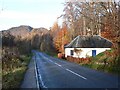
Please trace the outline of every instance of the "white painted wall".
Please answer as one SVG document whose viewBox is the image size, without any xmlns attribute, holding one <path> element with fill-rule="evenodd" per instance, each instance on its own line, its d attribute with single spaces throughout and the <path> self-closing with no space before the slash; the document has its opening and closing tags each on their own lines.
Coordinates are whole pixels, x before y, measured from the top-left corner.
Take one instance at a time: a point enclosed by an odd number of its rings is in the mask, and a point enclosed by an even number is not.
<svg viewBox="0 0 120 90">
<path fill-rule="evenodd" d="M 81 58 L 86 58 L 86 55 L 91 56 L 92 56 L 92 50 L 96 50 L 96 55 L 107 50 L 110 50 L 112 48 L 75 48 L 77 49 L 81 49 L 82 51 L 80 55 L 79 56 Z M 65 57 L 70 56 L 71 56 L 71 55 L 70 51 L 75 49 L 73 48 L 65 48 Z M 74 52 L 73 58 L 74 57 L 78 57 L 78 55 Z"/>
</svg>

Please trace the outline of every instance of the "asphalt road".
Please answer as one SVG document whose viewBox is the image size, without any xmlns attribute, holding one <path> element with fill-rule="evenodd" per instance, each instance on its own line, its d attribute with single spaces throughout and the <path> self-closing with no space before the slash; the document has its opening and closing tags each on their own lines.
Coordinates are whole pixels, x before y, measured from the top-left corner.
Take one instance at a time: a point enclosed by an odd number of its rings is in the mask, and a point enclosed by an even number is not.
<svg viewBox="0 0 120 90">
<path fill-rule="evenodd" d="M 35 60 L 36 63 L 39 80 L 40 87 L 45 88 L 118 88 L 118 77 L 114 75 L 98 71 L 94 70 L 89 68 L 83 67 L 77 64 L 63 60 L 62 60 L 55 58 L 54 58 L 43 53 L 36 51 L 32 51 L 34 52 Z"/>
</svg>

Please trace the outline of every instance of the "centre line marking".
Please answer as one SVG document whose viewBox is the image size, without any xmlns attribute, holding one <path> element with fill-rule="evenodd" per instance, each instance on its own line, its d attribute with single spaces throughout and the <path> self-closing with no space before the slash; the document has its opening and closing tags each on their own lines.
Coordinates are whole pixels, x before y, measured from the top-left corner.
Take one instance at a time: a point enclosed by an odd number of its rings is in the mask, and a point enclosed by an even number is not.
<svg viewBox="0 0 120 90">
<path fill-rule="evenodd" d="M 50 60 L 48 60 L 51 62 L 54 62 Z"/>
<path fill-rule="evenodd" d="M 56 63 L 53 61 L 44 56 L 42 57 L 45 58 L 49 60 L 51 62 L 61 67 L 63 66 L 59 64 L 57 63 Z"/>
<path fill-rule="evenodd" d="M 68 69 L 65 69 L 68 71 L 84 79 L 86 80 L 88 79 L 84 77 Z"/>
<path fill-rule="evenodd" d="M 61 67 L 61 65 L 57 63 L 54 63 L 57 65 Z"/>
</svg>

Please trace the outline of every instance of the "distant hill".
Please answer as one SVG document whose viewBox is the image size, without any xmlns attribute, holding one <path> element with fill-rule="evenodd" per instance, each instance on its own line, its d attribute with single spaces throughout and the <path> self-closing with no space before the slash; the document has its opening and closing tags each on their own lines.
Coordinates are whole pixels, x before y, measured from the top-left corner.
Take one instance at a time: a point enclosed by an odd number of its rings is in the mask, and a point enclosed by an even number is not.
<svg viewBox="0 0 120 90">
<path fill-rule="evenodd" d="M 41 27 L 42 28 L 34 28 L 30 26 L 20 25 L 22 26 L 14 27 L 13 27 L 7 30 L 0 31 L 1 33 L 2 31 L 3 42 L 3 46 L 10 46 L 10 45 L 12 46 L 13 44 L 18 46 L 23 53 L 23 51 L 26 52 L 32 50 L 30 49 L 35 49 L 46 52 L 50 52 L 55 51 L 54 45 L 53 44 L 53 40 L 50 34 L 50 31 L 45 28 Z"/>
<path fill-rule="evenodd" d="M 2 31 L 2 34 L 10 33 L 12 35 L 16 37 L 19 36 L 24 37 L 29 34 L 34 32 L 39 33 L 44 33 L 44 34 L 48 32 L 48 30 L 44 28 L 40 27 L 42 28 L 34 28 L 30 26 L 20 25 L 22 26 L 14 27 L 13 27 L 7 30 Z"/>
<path fill-rule="evenodd" d="M 31 32 L 35 32 L 42 33 L 48 33 L 48 30 L 46 28 L 40 27 L 42 28 L 33 28 Z"/>
</svg>

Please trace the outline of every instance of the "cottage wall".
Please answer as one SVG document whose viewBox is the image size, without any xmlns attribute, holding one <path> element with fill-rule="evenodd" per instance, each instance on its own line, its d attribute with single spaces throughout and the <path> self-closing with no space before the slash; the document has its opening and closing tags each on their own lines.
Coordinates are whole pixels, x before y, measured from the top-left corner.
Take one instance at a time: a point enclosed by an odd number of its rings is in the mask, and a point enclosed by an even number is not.
<svg viewBox="0 0 120 90">
<path fill-rule="evenodd" d="M 111 48 L 75 48 L 79 50 L 80 49 L 82 50 L 80 54 L 79 55 L 75 53 L 77 52 L 74 52 L 74 48 L 65 48 L 65 57 L 70 56 L 82 58 L 86 58 L 86 56 L 92 56 L 92 50 L 96 50 L 96 55 L 107 50 L 110 50 Z M 73 50 L 73 55 L 71 55 L 71 50 Z"/>
</svg>

